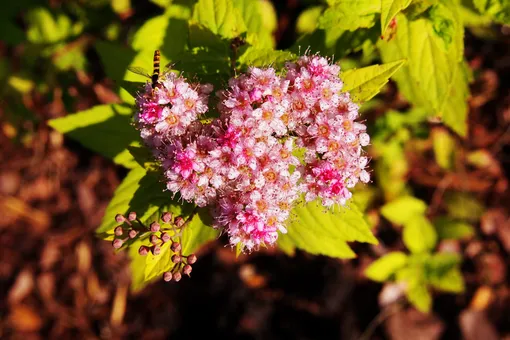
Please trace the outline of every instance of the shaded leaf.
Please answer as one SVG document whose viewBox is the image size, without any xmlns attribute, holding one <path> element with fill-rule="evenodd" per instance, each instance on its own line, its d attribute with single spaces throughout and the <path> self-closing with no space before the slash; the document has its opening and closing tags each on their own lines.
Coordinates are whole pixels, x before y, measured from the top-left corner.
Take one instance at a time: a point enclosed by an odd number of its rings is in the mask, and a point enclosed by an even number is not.
<svg viewBox="0 0 510 340">
<path fill-rule="evenodd" d="M 475 233 L 473 226 L 467 223 L 461 221 L 455 220 L 449 217 L 439 217 L 434 220 L 433 223 L 436 229 L 437 234 L 440 239 L 454 239 L 452 240 L 468 239 L 472 237 Z"/>
</svg>

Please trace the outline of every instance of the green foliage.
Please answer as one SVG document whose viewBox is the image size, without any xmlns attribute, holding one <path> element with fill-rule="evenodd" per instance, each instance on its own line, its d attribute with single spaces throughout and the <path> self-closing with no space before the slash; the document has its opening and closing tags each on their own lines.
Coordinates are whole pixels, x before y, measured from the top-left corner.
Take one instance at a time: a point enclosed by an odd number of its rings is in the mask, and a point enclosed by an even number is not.
<svg viewBox="0 0 510 340">
<path fill-rule="evenodd" d="M 343 91 L 350 92 L 353 99 L 359 102 L 367 101 L 374 97 L 387 82 L 390 77 L 401 67 L 405 64 L 405 60 L 401 60 L 390 63 L 381 65 L 374 65 L 360 69 L 348 70 L 341 75 L 344 82 L 344 86 Z"/>
<path fill-rule="evenodd" d="M 474 5 L 479 12 L 502 24 L 510 24 L 510 1 L 506 0 L 473 0 Z"/>
<path fill-rule="evenodd" d="M 436 161 L 438 165 L 442 168 L 446 170 L 451 170 L 454 168 L 455 154 L 456 144 L 455 140 L 446 130 L 442 129 L 436 129 L 432 131 L 433 144 L 433 148 Z"/>
<path fill-rule="evenodd" d="M 406 266 L 408 258 L 407 255 L 401 252 L 390 252 L 372 263 L 365 271 L 365 275 L 369 278 L 375 281 L 382 282 L 389 280 L 397 271 Z"/>
<path fill-rule="evenodd" d="M 133 142 L 139 139 L 139 134 L 130 123 L 132 111 L 131 107 L 120 105 L 101 105 L 88 110 L 83 111 L 61 118 L 50 120 L 49 125 L 58 131 L 76 140 L 86 147 L 112 159 L 116 163 L 124 166 L 128 168 L 132 168 L 137 165 L 127 148 Z"/>
<path fill-rule="evenodd" d="M 426 203 L 414 197 L 410 196 L 403 196 L 386 204 L 381 208 L 381 214 L 387 219 L 393 223 L 397 225 L 403 225 L 408 223 L 416 217 L 424 214 L 427 208 Z"/>
<path fill-rule="evenodd" d="M 422 216 L 415 216 L 408 221 L 405 225 L 403 232 L 403 240 L 406 246 L 411 252 L 416 253 L 420 253 L 430 251 L 435 247 L 437 240 L 437 235 L 435 230 L 433 226 L 426 217 Z"/>
<path fill-rule="evenodd" d="M 351 203 L 349 206 L 328 211 L 317 202 L 311 202 L 303 206 L 301 205 L 293 209 L 293 215 L 295 216 L 289 224 L 288 233 L 280 235 L 278 242 L 278 246 L 287 253 L 293 253 L 295 248 L 301 249 L 313 254 L 318 254 L 342 258 L 354 258 L 355 254 L 348 245 L 347 242 L 364 242 L 373 244 L 377 244 L 378 242 L 371 232 L 369 227 L 362 214 L 355 204 Z"/>
<path fill-rule="evenodd" d="M 411 0 L 381 0 L 381 32 L 384 34 L 390 22 L 394 19 L 397 14 L 406 8 L 411 4 Z"/>
<path fill-rule="evenodd" d="M 415 105 L 426 108 L 431 116 L 439 117 L 458 134 L 464 136 L 466 132 L 466 123 L 467 109 L 466 100 L 468 95 L 467 78 L 463 68 L 462 58 L 463 48 L 463 29 L 455 6 L 441 3 L 428 10 L 428 16 L 421 16 L 414 20 L 409 20 L 406 16 L 401 14 L 396 17 L 398 27 L 393 38 L 388 41 L 384 40 L 380 41 L 378 45 L 383 61 L 388 62 L 406 58 L 408 62 L 394 77 L 405 97 Z"/>
<path fill-rule="evenodd" d="M 473 226 L 465 222 L 451 218 L 451 217 L 442 216 L 435 219 L 433 223 L 439 238 L 442 239 L 452 239 L 456 240 L 467 239 L 471 238 L 475 233 Z"/>
<path fill-rule="evenodd" d="M 457 219 L 475 222 L 480 219 L 483 214 L 485 210 L 484 206 L 474 197 L 467 193 L 448 193 L 445 198 L 446 207 L 450 216 Z"/>
</svg>

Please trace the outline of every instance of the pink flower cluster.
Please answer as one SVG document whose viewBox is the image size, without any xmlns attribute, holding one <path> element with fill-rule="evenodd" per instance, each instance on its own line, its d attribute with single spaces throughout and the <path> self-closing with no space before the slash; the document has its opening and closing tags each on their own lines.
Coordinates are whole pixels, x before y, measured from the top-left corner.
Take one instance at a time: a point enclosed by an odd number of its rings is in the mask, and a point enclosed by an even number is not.
<svg viewBox="0 0 510 340">
<path fill-rule="evenodd" d="M 207 110 L 207 95 L 211 90 L 210 86 L 189 85 L 181 78 L 170 74 L 165 76 L 153 95 L 149 84 L 145 94 L 138 98 L 139 111 L 137 117 L 142 136 L 160 161 L 164 170 L 168 189 L 174 193 L 179 193 L 183 199 L 201 207 L 210 206 L 216 227 L 227 232 L 232 245 L 241 244 L 242 249 L 249 251 L 263 245 L 273 245 L 277 239 L 278 231 L 285 233 L 290 212 L 301 196 L 307 201 L 319 200 L 327 207 L 337 204 L 344 205 L 351 196 L 350 190 L 358 181 L 367 182 L 371 179 L 365 168 L 368 161 L 361 148 L 370 142 L 365 125 L 354 121 L 358 116 L 358 106 L 351 101 L 348 93 L 340 93 L 343 85 L 338 76 L 340 68 L 319 56 L 301 56 L 296 63 L 286 63 L 284 75 L 278 75 L 273 68 L 250 68 L 247 73 L 230 80 L 228 89 L 218 92 L 220 117 L 206 124 L 197 119 Z"/>
</svg>

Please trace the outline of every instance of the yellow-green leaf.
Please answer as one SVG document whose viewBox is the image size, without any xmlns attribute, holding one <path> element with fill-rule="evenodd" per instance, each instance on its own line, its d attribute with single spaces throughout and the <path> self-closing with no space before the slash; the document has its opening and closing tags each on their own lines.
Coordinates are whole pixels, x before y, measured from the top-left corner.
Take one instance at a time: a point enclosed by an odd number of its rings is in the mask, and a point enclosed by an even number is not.
<svg viewBox="0 0 510 340">
<path fill-rule="evenodd" d="M 375 281 L 382 282 L 387 281 L 395 273 L 400 269 L 404 267 L 407 263 L 407 255 L 401 252 L 391 252 L 371 263 L 370 265 L 365 271 L 365 275 L 369 278 Z"/>
<path fill-rule="evenodd" d="M 363 102 L 373 98 L 388 81 L 391 76 L 401 67 L 407 62 L 404 59 L 380 65 L 374 65 L 359 69 L 355 69 L 346 71 L 341 74 L 341 77 L 344 83 L 343 91 L 350 92 L 352 97 L 359 102 Z"/>
<path fill-rule="evenodd" d="M 406 246 L 411 252 L 416 253 L 421 253 L 426 252 L 431 250 L 435 247 L 437 240 L 437 234 L 433 226 L 425 216 L 420 215 L 416 215 L 412 218 L 406 222 L 403 232 L 403 240 Z"/>
<path fill-rule="evenodd" d="M 389 24 L 394 17 L 400 12 L 409 6 L 412 0 L 381 0 L 381 31 L 383 35 Z"/>
<path fill-rule="evenodd" d="M 415 216 L 421 216 L 426 212 L 427 206 L 425 202 L 421 200 L 411 196 L 402 196 L 388 203 L 381 207 L 381 214 L 387 219 L 393 223 L 397 225 L 403 225 L 410 221 Z"/>
</svg>

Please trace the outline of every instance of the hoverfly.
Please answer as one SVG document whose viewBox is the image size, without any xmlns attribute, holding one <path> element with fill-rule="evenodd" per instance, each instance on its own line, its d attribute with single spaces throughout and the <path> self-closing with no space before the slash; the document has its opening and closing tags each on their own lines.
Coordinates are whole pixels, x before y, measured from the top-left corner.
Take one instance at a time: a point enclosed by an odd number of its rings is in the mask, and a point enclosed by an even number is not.
<svg viewBox="0 0 510 340">
<path fill-rule="evenodd" d="M 152 89 L 155 89 L 158 83 L 159 76 L 160 72 L 160 52 L 159 50 L 155 50 L 153 60 L 153 70 L 152 77 L 144 68 L 140 67 L 132 66 L 128 67 L 128 70 L 136 74 L 138 74 L 151 79 L 152 83 Z"/>
</svg>

